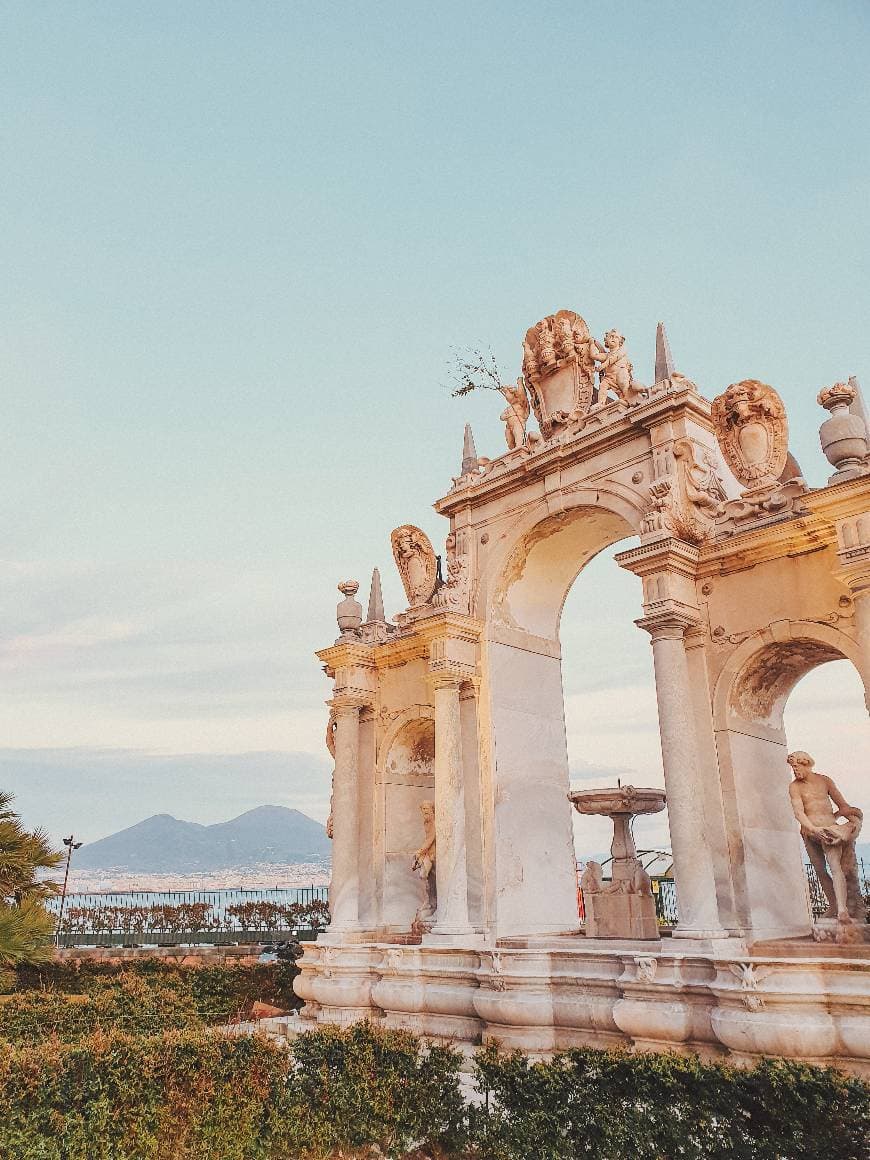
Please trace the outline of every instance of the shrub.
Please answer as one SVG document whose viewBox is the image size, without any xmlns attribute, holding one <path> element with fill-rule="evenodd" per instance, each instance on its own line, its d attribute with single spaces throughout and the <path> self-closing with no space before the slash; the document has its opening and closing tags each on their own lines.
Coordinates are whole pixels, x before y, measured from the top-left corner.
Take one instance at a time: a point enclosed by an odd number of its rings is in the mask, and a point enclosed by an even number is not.
<svg viewBox="0 0 870 1160">
<path fill-rule="evenodd" d="M 284 1131 L 281 1119 L 290 1061 L 284 1050 L 259 1037 L 230 1038 L 213 1033 L 173 1032 L 158 1037 L 98 1034 L 74 1044 L 50 1043 L 22 1048 L 0 1045 L 0 1155 L 18 1160 L 202 1160 L 265 1160 L 286 1154 L 279 1144 Z"/>
<path fill-rule="evenodd" d="M 252 1003 L 258 1000 L 286 1010 L 296 1009 L 301 1003 L 292 990 L 293 979 L 299 973 L 294 961 L 288 960 L 266 963 L 185 967 L 158 957 L 149 957 L 119 964 L 98 960 L 84 960 L 75 965 L 60 962 L 18 970 L 17 991 L 60 991 L 70 994 L 93 994 L 123 978 L 140 978 L 189 996 L 199 1016 L 207 1022 L 220 1023 L 247 1013 Z"/>
<path fill-rule="evenodd" d="M 870 1088 L 834 1070 L 771 1059 L 750 1070 L 702 1062 L 694 1056 L 576 1050 L 555 1056 L 551 1061 L 533 1063 L 518 1054 L 502 1055 L 490 1048 L 476 1058 L 478 1084 L 487 1095 L 486 1110 L 478 1118 L 476 1134 L 485 1160 L 576 1160 L 579 1156 L 605 1160 L 726 1160 L 867 1160 L 870 1135 Z"/>
<path fill-rule="evenodd" d="M 466 1111 L 457 1080 L 462 1056 L 447 1047 L 425 1047 L 421 1040 L 410 1033 L 375 1029 L 365 1022 L 344 1029 L 327 1027 L 302 1035 L 290 1045 L 295 1066 L 293 1082 L 287 1093 L 286 1138 L 290 1155 L 324 1156 L 333 1150 L 376 1144 L 391 1157 L 414 1145 L 445 1149 L 456 1148 L 464 1138 Z"/>
</svg>

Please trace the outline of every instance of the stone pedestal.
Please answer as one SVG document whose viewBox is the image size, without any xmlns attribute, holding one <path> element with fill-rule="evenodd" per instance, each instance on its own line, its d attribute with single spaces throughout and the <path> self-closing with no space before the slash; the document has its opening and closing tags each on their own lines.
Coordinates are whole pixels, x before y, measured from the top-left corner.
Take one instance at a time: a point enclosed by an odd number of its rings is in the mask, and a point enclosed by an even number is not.
<svg viewBox="0 0 870 1160">
<path fill-rule="evenodd" d="M 601 938 L 654 939 L 659 938 L 659 932 L 654 900 L 651 894 L 624 893 L 604 891 L 585 896 L 587 937 Z"/>
</svg>

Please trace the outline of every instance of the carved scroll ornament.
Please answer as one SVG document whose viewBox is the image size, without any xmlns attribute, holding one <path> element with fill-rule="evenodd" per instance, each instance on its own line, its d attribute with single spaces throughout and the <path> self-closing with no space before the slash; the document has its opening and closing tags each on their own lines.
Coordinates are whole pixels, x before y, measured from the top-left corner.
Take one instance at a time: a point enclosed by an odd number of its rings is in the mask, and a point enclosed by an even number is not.
<svg viewBox="0 0 870 1160">
<path fill-rule="evenodd" d="M 741 484 L 750 489 L 775 485 L 784 470 L 788 453 L 788 428 L 785 408 L 779 395 L 773 388 L 756 380 L 746 380 L 730 385 L 724 393 L 713 400 L 711 416 L 718 442 L 728 466 Z"/>
<path fill-rule="evenodd" d="M 412 525 L 402 525 L 394 530 L 391 535 L 391 541 L 394 557 L 410 607 L 427 604 L 434 592 L 437 578 L 437 560 L 430 541 L 421 529 Z"/>
</svg>

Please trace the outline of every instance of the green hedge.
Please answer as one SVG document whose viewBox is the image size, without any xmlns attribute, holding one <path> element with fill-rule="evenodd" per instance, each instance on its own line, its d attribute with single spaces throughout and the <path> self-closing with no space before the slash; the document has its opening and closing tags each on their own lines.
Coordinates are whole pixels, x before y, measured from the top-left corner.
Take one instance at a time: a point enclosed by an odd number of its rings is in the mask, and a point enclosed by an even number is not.
<svg viewBox="0 0 870 1160">
<path fill-rule="evenodd" d="M 612 1160 L 863 1160 L 870 1156 L 870 1087 L 837 1071 L 780 1060 L 767 1060 L 750 1070 L 702 1062 L 694 1056 L 577 1050 L 561 1054 L 546 1063 L 531 1063 L 520 1055 L 501 1055 L 490 1049 L 477 1056 L 478 1083 L 488 1095 L 486 1111 L 478 1116 L 477 1133 L 486 1160 L 574 1160 L 579 1157 Z"/>
<path fill-rule="evenodd" d="M 21 1160 L 278 1160 L 322 1157 L 376 1142 L 387 1156 L 399 1155 L 418 1142 L 430 1149 L 462 1144 L 464 1112 L 457 1084 L 458 1055 L 444 1048 L 427 1051 L 416 1038 L 408 1034 L 375 1032 L 363 1026 L 344 1031 L 329 1030 L 301 1038 L 290 1051 L 259 1037 L 230 1038 L 214 1032 L 171 1032 L 159 1037 L 98 1034 L 73 1044 L 48 1043 L 20 1048 L 0 1044 L 0 1157 Z"/>
<path fill-rule="evenodd" d="M 25 1160 L 255 1160 L 278 1158 L 289 1063 L 286 1052 L 259 1038 L 230 1039 L 214 1033 L 180 1032 L 157 1037 L 98 1034 L 74 1044 L 49 1043 L 23 1048 L 0 1046 L 0 1156 Z"/>
<path fill-rule="evenodd" d="M 491 1050 L 480 1053 L 475 1065 L 483 1103 L 467 1108 L 460 1092 L 461 1055 L 445 1047 L 427 1048 L 411 1034 L 378 1030 L 363 1024 L 344 1029 L 326 1028 L 303 1035 L 286 1048 L 257 1037 L 232 1038 L 206 1029 L 168 1032 L 160 1036 L 97 1033 L 69 1044 L 54 1040 L 35 1045 L 0 1044 L 0 1157 L 18 1160 L 311 1160 L 340 1155 L 362 1156 L 374 1144 L 387 1156 L 438 1156 L 455 1160 L 716 1160 L 866 1160 L 870 1152 L 870 1088 L 836 1071 L 771 1060 L 751 1070 L 702 1063 L 694 1057 L 577 1050 L 540 1064 Z"/>
<path fill-rule="evenodd" d="M 77 969 L 62 963 L 20 970 L 13 1001 L 0 1002 L 0 1037 L 20 1039 L 22 1035 L 14 1030 L 28 1012 L 27 996 L 34 998 L 34 1036 L 38 1038 L 38 1012 L 43 1009 L 49 1019 L 63 1023 L 63 1007 L 60 1001 L 40 1007 L 41 996 L 82 995 L 93 999 L 93 1022 L 89 1027 L 81 1022 L 81 1012 L 68 1011 L 70 1027 L 88 1030 L 118 1026 L 129 1031 L 157 1031 L 185 1025 L 185 1018 L 195 1022 L 222 1023 L 248 1013 L 256 1000 L 290 1011 L 301 1005 L 291 988 L 298 969 L 291 960 L 259 964 L 198 967 L 183 967 L 157 959 L 146 959 L 122 965 L 84 961 Z"/>
</svg>

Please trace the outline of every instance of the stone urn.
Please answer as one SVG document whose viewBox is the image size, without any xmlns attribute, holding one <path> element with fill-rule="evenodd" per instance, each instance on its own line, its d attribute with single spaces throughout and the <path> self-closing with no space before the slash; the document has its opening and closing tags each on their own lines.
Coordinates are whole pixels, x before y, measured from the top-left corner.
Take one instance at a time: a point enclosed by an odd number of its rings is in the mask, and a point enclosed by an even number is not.
<svg viewBox="0 0 870 1160">
<path fill-rule="evenodd" d="M 568 798 L 580 814 L 610 817 L 615 828 L 611 847 L 612 863 L 612 877 L 609 883 L 603 882 L 602 867 L 597 862 L 588 862 L 581 881 L 586 913 L 586 932 L 588 937 L 640 939 L 656 939 L 659 934 L 654 900 L 649 879 L 638 857 L 631 829 L 631 822 L 635 816 L 660 812 L 667 801 L 662 789 L 619 786 L 613 788 L 591 789 L 569 792 Z"/>
<path fill-rule="evenodd" d="M 835 478 L 848 478 L 859 471 L 868 453 L 868 442 L 865 424 L 861 416 L 853 414 L 849 409 L 855 397 L 855 388 L 849 383 L 837 383 L 819 393 L 818 403 L 830 412 L 830 417 L 822 423 L 819 433 L 823 453 L 836 470 Z"/>
<path fill-rule="evenodd" d="M 336 611 L 338 629 L 342 636 L 353 635 L 359 629 L 362 622 L 362 605 L 354 598 L 359 588 L 359 583 L 354 580 L 338 583 L 338 590 L 343 594 L 344 599 L 338 603 Z"/>
</svg>

